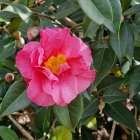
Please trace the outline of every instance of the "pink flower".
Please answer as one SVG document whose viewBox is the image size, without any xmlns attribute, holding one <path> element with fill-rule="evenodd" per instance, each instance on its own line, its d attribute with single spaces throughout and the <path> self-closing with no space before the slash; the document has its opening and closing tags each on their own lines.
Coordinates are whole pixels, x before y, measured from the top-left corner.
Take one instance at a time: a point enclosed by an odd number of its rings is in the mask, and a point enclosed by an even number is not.
<svg viewBox="0 0 140 140">
<path fill-rule="evenodd" d="M 55 104 L 62 106 L 69 104 L 72 100 L 76 98 L 76 96 L 82 92 L 94 81 L 95 77 L 95 70 L 90 70 L 90 66 L 92 62 L 91 52 L 87 45 L 80 39 L 78 37 L 70 35 L 70 31 L 68 28 L 64 29 L 58 28 L 51 29 L 47 28 L 46 30 L 41 29 L 40 34 L 40 42 L 32 41 L 25 45 L 23 49 L 19 51 L 16 57 L 16 64 L 22 75 L 27 82 L 28 86 L 27 91 L 28 98 L 33 102 L 41 106 L 47 106 Z"/>
</svg>

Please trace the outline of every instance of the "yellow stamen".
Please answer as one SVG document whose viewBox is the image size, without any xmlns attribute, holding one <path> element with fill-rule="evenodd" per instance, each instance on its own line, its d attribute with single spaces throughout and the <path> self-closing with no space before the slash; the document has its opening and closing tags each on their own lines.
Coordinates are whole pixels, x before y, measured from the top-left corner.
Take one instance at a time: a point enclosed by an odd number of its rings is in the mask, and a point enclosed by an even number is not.
<svg viewBox="0 0 140 140">
<path fill-rule="evenodd" d="M 66 62 L 66 56 L 63 54 L 58 54 L 58 56 L 57 57 L 51 56 L 48 60 L 44 62 L 44 65 L 45 67 L 50 69 L 52 73 L 58 75 L 58 71 L 61 64 L 65 64 Z"/>
</svg>

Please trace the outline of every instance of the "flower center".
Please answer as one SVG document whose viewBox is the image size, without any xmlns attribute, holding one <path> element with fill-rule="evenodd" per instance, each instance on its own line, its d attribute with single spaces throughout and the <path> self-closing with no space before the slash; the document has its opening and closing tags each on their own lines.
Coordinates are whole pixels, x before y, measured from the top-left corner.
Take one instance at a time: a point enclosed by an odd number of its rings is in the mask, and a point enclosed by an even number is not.
<svg viewBox="0 0 140 140">
<path fill-rule="evenodd" d="M 57 57 L 51 56 L 48 60 L 44 62 L 44 65 L 45 67 L 50 69 L 52 73 L 58 75 L 58 71 L 61 64 L 65 64 L 66 62 L 66 56 L 63 54 L 58 54 L 58 56 Z"/>
</svg>

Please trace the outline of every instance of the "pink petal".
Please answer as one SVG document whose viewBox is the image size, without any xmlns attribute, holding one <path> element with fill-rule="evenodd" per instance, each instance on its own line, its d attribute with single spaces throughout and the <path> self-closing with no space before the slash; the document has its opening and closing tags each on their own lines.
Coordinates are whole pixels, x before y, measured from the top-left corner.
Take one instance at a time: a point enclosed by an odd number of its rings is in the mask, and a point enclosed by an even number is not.
<svg viewBox="0 0 140 140">
<path fill-rule="evenodd" d="M 43 84 L 44 82 L 43 87 L 44 91 L 51 95 L 53 98 L 54 102 L 58 105 L 62 106 L 65 105 L 64 100 L 63 102 L 62 94 L 60 88 L 59 82 L 53 82 L 53 83 L 47 79 L 43 79 Z"/>
<path fill-rule="evenodd" d="M 84 73 L 82 72 L 89 69 L 89 68 L 85 63 L 84 59 L 82 58 L 84 57 L 78 57 L 74 58 L 71 58 L 67 60 L 68 65 L 69 65 L 71 70 L 74 75 L 81 75 Z"/>
<path fill-rule="evenodd" d="M 93 70 L 84 70 L 86 71 L 82 71 L 84 72 L 80 75 L 75 76 L 77 81 L 77 85 L 78 93 L 80 93 L 87 89 L 94 80 L 95 78 L 96 72 Z"/>
<path fill-rule="evenodd" d="M 36 50 L 32 51 L 31 56 L 30 54 L 31 62 L 32 66 L 38 66 L 42 64 L 45 59 L 44 55 L 44 51 L 43 48 L 40 47 Z"/>
<path fill-rule="evenodd" d="M 78 57 L 79 55 L 81 40 L 75 36 L 71 36 L 69 33 L 65 38 L 64 53 L 67 57 L 67 58 Z"/>
<path fill-rule="evenodd" d="M 66 71 L 70 69 L 70 67 L 67 63 L 65 64 L 61 64 L 59 68 L 58 75 L 59 75 Z"/>
<path fill-rule="evenodd" d="M 76 99 L 77 93 L 77 81 L 75 77 L 76 76 L 71 75 L 71 73 L 69 72 L 65 72 L 65 73 L 61 75 L 60 80 L 60 86 L 62 94 L 62 97 L 65 103 L 66 104 L 70 103 L 75 97 Z"/>
<path fill-rule="evenodd" d="M 82 41 L 81 44 L 80 51 L 80 55 L 83 56 L 83 57 L 85 61 L 86 65 L 90 67 L 90 66 L 92 62 L 92 58 L 91 51 L 87 45 Z"/>
<path fill-rule="evenodd" d="M 55 45 L 56 46 L 52 48 L 54 49 L 58 46 L 55 44 L 59 43 L 58 44 L 64 40 L 66 35 L 69 34 L 70 30 L 68 28 L 64 29 L 58 28 L 51 28 L 53 29 L 46 28 L 46 30 L 41 29 L 40 32 L 41 40 L 40 38 L 41 46 L 46 50 L 50 50 L 50 47 Z"/>
<path fill-rule="evenodd" d="M 40 73 L 42 73 L 45 77 L 46 75 L 46 78 L 53 82 L 55 81 L 59 81 L 58 77 L 52 73 L 49 69 L 43 66 L 39 66 L 35 68 L 38 68 L 36 70 Z"/>
<path fill-rule="evenodd" d="M 42 86 L 43 84 L 41 79 L 41 75 L 39 75 L 35 73 L 32 80 L 31 80 L 27 89 L 27 94 L 29 99 L 36 104 L 40 106 L 49 106 L 55 104 L 53 98 L 43 90 L 43 86 Z"/>
<path fill-rule="evenodd" d="M 16 65 L 20 71 L 22 75 L 26 78 L 30 79 L 32 78 L 32 74 L 34 70 L 33 69 L 31 65 L 30 54 L 31 54 L 33 50 L 37 49 L 40 45 L 40 43 L 36 42 L 31 42 L 27 44 L 26 44 L 24 48 L 17 53 L 16 60 Z"/>
</svg>

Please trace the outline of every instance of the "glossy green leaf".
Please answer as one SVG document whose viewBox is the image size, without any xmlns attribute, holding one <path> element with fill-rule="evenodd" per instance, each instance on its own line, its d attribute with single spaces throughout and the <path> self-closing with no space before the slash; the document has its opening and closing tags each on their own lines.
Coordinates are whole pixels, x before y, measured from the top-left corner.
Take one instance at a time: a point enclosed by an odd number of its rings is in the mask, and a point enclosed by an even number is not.
<svg viewBox="0 0 140 140">
<path fill-rule="evenodd" d="M 122 14 L 125 16 L 132 15 L 140 11 L 140 4 L 139 4 L 137 5 L 136 5 L 130 8 Z"/>
<path fill-rule="evenodd" d="M 98 111 L 98 107 L 100 102 L 98 98 L 93 98 L 93 100 L 92 98 L 90 102 L 89 100 L 86 104 L 85 106 L 84 104 L 85 108 L 84 106 L 84 110 L 83 114 L 82 119 L 87 118 L 93 115 Z"/>
<path fill-rule="evenodd" d="M 14 12 L 6 11 L 2 11 L 1 9 L 0 13 L 0 17 L 3 19 L 9 20 L 15 17 L 19 17 L 17 16 L 19 15 Z"/>
<path fill-rule="evenodd" d="M 13 130 L 9 128 L 4 126 L 0 126 L 0 136 L 2 139 L 3 140 L 19 140 L 18 136 L 17 135 Z"/>
<path fill-rule="evenodd" d="M 121 62 L 123 58 L 125 55 L 127 49 L 128 43 L 127 38 L 128 40 L 128 31 L 127 27 L 125 23 L 124 22 L 121 26 L 120 30 L 117 36 L 117 34 L 110 33 L 110 37 L 111 47 L 112 47 L 120 62 Z"/>
<path fill-rule="evenodd" d="M 102 24 L 106 26 L 109 30 L 113 32 L 115 31 L 113 23 L 113 14 L 111 4 L 109 0 L 85 0 L 87 1 L 83 0 L 77 0 L 79 4 L 82 9 L 91 20 L 92 18 L 92 20 L 100 25 L 102 25 Z"/>
<path fill-rule="evenodd" d="M 50 27 L 50 28 L 54 27 L 54 25 L 52 21 L 48 19 L 44 18 L 46 17 L 41 17 L 40 20 L 40 27 L 45 29 L 46 27 Z"/>
<path fill-rule="evenodd" d="M 109 0 L 111 4 L 113 13 L 113 22 L 115 26 L 117 33 L 119 31 L 121 22 L 122 11 L 121 6 L 120 0 Z"/>
<path fill-rule="evenodd" d="M 99 25 L 95 22 L 91 20 L 91 19 L 86 16 L 85 17 L 82 25 L 83 29 L 83 33 L 84 37 L 88 37 L 92 39 L 94 39 L 92 38 L 96 35 L 95 34 L 97 31 L 99 27 Z"/>
<path fill-rule="evenodd" d="M 75 128 L 80 120 L 82 116 L 83 110 L 83 99 L 81 95 L 78 97 L 68 105 L 64 107 L 58 106 L 53 106 L 53 111 L 56 117 L 60 123 L 68 128 L 72 131 L 74 132 L 75 130 Z"/>
<path fill-rule="evenodd" d="M 133 98 L 134 103 L 136 107 L 140 110 L 140 93 L 138 93 L 134 95 Z"/>
<path fill-rule="evenodd" d="M 130 97 L 133 97 L 136 93 L 137 95 L 137 88 L 140 82 L 140 65 L 138 66 L 137 66 L 131 70 L 131 72 L 129 76 L 128 75 L 129 81 L 129 87 Z"/>
<path fill-rule="evenodd" d="M 100 49 L 94 50 L 94 62 L 95 68 L 97 72 L 95 81 L 94 82 L 94 87 L 96 87 L 109 73 L 111 69 L 114 65 L 116 61 L 116 56 L 112 49 L 110 48 L 102 48 L 104 49 Z"/>
<path fill-rule="evenodd" d="M 104 102 L 108 103 L 112 103 L 117 101 L 126 100 L 128 96 L 124 93 L 118 89 L 117 89 L 113 87 L 114 88 L 109 88 L 105 90 L 104 90 L 103 94 L 103 98 Z"/>
<path fill-rule="evenodd" d="M 12 5 L 12 6 L 16 12 L 18 15 L 19 13 L 19 15 L 21 18 L 22 19 L 26 22 L 28 21 L 30 16 L 32 15 L 32 11 L 28 8 L 23 5 L 19 4 L 14 4 L 16 5 Z"/>
<path fill-rule="evenodd" d="M 125 55 L 131 64 L 133 58 L 134 50 L 134 35 L 132 31 L 132 29 L 131 29 L 129 24 L 126 24 L 128 33 L 127 45 L 126 54 Z"/>
<path fill-rule="evenodd" d="M 12 55 L 12 53 L 13 55 L 16 50 L 15 45 L 15 43 L 12 38 L 6 38 L 8 39 L 1 40 L 0 43 L 0 53 L 1 51 L 0 56 L 0 60 L 2 60 Z"/>
<path fill-rule="evenodd" d="M 120 0 L 123 11 L 125 11 L 130 7 L 131 3 L 132 0 Z"/>
<path fill-rule="evenodd" d="M 2 103 L 0 111 L 0 116 L 2 117 L 11 113 L 15 111 L 21 110 L 22 109 L 30 105 L 30 102 L 28 98 L 27 97 L 26 92 L 25 88 L 26 90 L 26 85 L 24 81 L 22 80 L 18 81 L 17 81 L 13 83 L 6 93 L 6 95 L 5 95 L 3 100 Z"/>
<path fill-rule="evenodd" d="M 47 132 L 49 127 L 50 127 L 50 108 L 41 108 L 37 113 L 35 117 L 34 124 L 36 128 L 37 128 L 40 133 L 42 133 L 42 137 L 43 136 L 44 132 Z"/>
<path fill-rule="evenodd" d="M 104 109 L 105 114 L 106 114 L 113 119 L 119 123 L 127 127 L 133 131 L 137 134 L 137 129 L 136 125 L 135 120 L 132 113 L 125 107 L 125 105 L 120 102 L 114 102 L 116 103 L 106 104 L 106 105 Z"/>
<path fill-rule="evenodd" d="M 105 77 L 101 82 L 100 84 L 99 82 L 99 86 L 98 84 L 97 89 L 100 91 L 107 89 L 111 87 L 119 87 L 120 84 L 122 79 L 120 78 L 115 77 L 111 75 L 109 75 Z"/>
<path fill-rule="evenodd" d="M 64 1 L 60 6 L 57 13 L 55 17 L 57 18 L 55 19 L 60 19 L 70 15 L 71 14 L 75 12 L 79 9 L 80 9 L 79 5 L 76 4 L 68 1 Z"/>
</svg>

